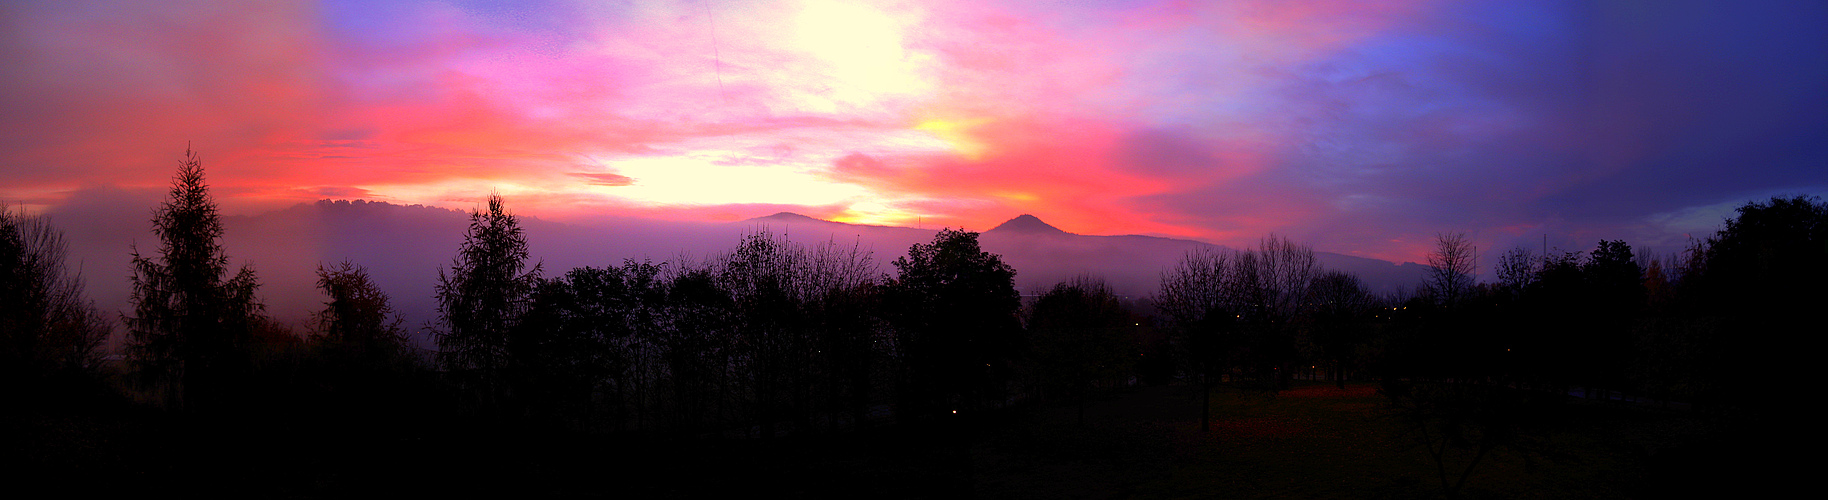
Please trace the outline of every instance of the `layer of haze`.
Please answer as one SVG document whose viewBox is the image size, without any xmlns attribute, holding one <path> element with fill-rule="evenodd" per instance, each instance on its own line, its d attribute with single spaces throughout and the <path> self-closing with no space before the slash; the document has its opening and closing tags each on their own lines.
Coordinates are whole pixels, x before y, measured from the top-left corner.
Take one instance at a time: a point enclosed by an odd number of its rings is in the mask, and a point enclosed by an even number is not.
<svg viewBox="0 0 1828 500">
<path fill-rule="evenodd" d="M 133 234 L 162 195 L 187 144 L 202 152 L 214 193 L 229 214 L 252 216 L 327 197 L 470 209 L 493 190 L 523 215 L 596 226 L 634 221 L 731 222 L 783 211 L 848 222 L 983 230 L 1023 212 L 1080 234 L 1147 234 L 1243 247 L 1272 231 L 1332 252 L 1418 262 L 1437 231 L 1468 231 L 1485 250 L 1540 243 L 1577 251 L 1604 237 L 1667 251 L 1712 229 L 1738 203 L 1775 194 L 1822 193 L 1828 182 L 1828 7 L 1818 2 L 1526 2 L 1341 1 L 1085 2 L 591 1 L 25 1 L 0 3 L 0 197 L 47 214 L 69 232 Z M 142 215 L 125 219 L 82 217 L 100 203 Z"/>
<path fill-rule="evenodd" d="M 465 213 L 441 208 L 355 201 L 322 201 L 251 216 L 226 217 L 224 247 L 234 265 L 252 265 L 264 286 L 258 291 L 269 315 L 302 331 L 310 331 L 310 314 L 321 309 L 327 298 L 314 287 L 316 266 L 348 261 L 364 266 L 422 344 L 430 338 L 424 327 L 438 315 L 432 293 L 440 270 L 451 264 L 469 220 Z M 597 225 L 570 224 L 525 217 L 519 219 L 530 250 L 529 266 L 539 265 L 544 276 L 555 277 L 577 267 L 618 265 L 629 259 L 653 261 L 670 271 L 705 263 L 731 251 L 746 236 L 764 232 L 814 250 L 829 245 L 840 251 L 859 250 L 880 275 L 894 274 L 891 262 L 905 254 L 910 245 L 932 241 L 937 229 L 843 224 L 784 213 L 730 223 L 705 223 L 624 219 Z M 1054 284 L 1085 274 L 1103 278 L 1122 296 L 1141 299 L 1157 291 L 1160 273 L 1195 248 L 1209 245 L 1198 241 L 1142 236 L 1092 236 L 1067 233 L 1031 216 L 1023 216 L 981 233 L 981 245 L 1017 269 L 1016 286 L 1025 293 L 1038 294 Z M 128 248 L 137 244 L 142 252 L 156 253 L 157 242 L 139 219 L 147 211 L 126 192 L 90 197 L 87 193 L 50 214 L 53 220 L 115 221 L 109 224 L 81 224 L 67 234 L 72 259 L 86 276 L 90 294 L 105 311 L 129 311 Z M 1379 293 L 1414 287 L 1422 280 L 1422 267 L 1323 252 L 1316 255 L 1325 267 L 1353 272 Z"/>
</svg>

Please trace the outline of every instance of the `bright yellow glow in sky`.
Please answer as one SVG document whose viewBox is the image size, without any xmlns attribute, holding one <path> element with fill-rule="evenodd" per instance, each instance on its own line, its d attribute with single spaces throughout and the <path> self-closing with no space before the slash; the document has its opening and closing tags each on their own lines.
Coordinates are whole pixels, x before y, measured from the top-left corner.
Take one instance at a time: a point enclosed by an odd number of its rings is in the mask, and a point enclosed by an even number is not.
<svg viewBox="0 0 1828 500">
<path fill-rule="evenodd" d="M 888 204 L 876 201 L 861 201 L 850 205 L 843 213 L 827 218 L 832 221 L 855 224 L 886 225 L 903 225 L 918 219 L 920 214 L 907 210 L 896 208 Z"/>
<path fill-rule="evenodd" d="M 916 125 L 914 129 L 931 133 L 951 146 L 952 150 L 972 160 L 980 159 L 988 150 L 988 146 L 971 135 L 970 131 L 974 128 L 989 122 L 987 118 L 956 120 L 932 119 L 925 120 Z"/>
<path fill-rule="evenodd" d="M 642 203 L 661 205 L 704 205 L 757 203 L 811 205 L 828 205 L 869 195 L 867 190 L 858 185 L 835 183 L 817 175 L 810 168 L 787 165 L 719 165 L 714 159 L 698 156 L 667 156 L 612 160 L 601 162 L 616 173 L 633 178 L 633 184 L 626 186 L 593 186 L 595 191 Z"/>
<path fill-rule="evenodd" d="M 887 13 L 869 6 L 825 0 L 812 0 L 805 3 L 796 20 L 797 48 L 814 56 L 826 65 L 829 89 L 826 97 L 837 103 L 861 106 L 879 105 L 884 98 L 923 94 L 932 87 L 919 73 L 920 63 L 932 59 L 922 54 L 911 53 L 904 48 L 901 23 Z"/>
</svg>

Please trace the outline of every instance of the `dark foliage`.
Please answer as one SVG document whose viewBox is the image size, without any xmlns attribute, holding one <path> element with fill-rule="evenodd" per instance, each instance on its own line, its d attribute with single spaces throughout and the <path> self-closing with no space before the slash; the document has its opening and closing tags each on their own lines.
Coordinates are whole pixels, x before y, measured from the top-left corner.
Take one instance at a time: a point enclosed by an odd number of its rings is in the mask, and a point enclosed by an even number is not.
<svg viewBox="0 0 1828 500">
<path fill-rule="evenodd" d="M 0 389 L 27 401 L 56 396 L 59 391 L 83 391 L 82 385 L 95 381 L 102 359 L 99 350 L 111 329 L 108 321 L 84 294 L 81 277 L 71 274 L 65 263 L 66 250 L 61 234 L 43 218 L 31 216 L 0 205 Z"/>
<path fill-rule="evenodd" d="M 329 297 L 324 309 L 314 314 L 319 344 L 337 358 L 364 365 L 385 365 L 405 355 L 407 339 L 403 324 L 389 302 L 389 297 L 372 282 L 366 269 L 351 262 L 345 261 L 334 266 L 319 266 L 317 287 Z"/>
<path fill-rule="evenodd" d="M 1044 394 L 1071 401 L 1079 408 L 1081 420 L 1088 393 L 1098 384 L 1117 386 L 1124 383 L 1134 372 L 1132 368 L 1141 354 L 1135 332 L 1140 328 L 1140 318 L 1126 309 L 1103 280 L 1083 275 L 1071 281 L 1060 283 L 1038 298 L 1029 308 L 1027 325 L 1028 341 L 1037 370 L 1038 381 L 1034 384 Z"/>
<path fill-rule="evenodd" d="M 224 230 L 216 205 L 206 186 L 200 156 L 189 150 L 173 181 L 169 197 L 154 213 L 152 224 L 160 243 L 156 255 L 147 256 L 133 250 L 132 298 L 134 314 L 124 318 L 129 328 L 132 357 L 146 383 L 162 394 L 168 408 L 205 409 L 222 401 L 250 369 L 252 338 L 264 321 L 263 306 L 254 296 L 259 284 L 251 265 L 244 265 L 232 278 L 227 276 L 229 260 L 219 243 Z"/>
<path fill-rule="evenodd" d="M 1018 348 L 1020 298 L 1012 283 L 1016 272 L 997 255 L 980 250 L 977 233 L 947 229 L 940 231 L 931 243 L 913 245 L 906 256 L 892 262 L 899 272 L 892 285 L 898 348 L 908 372 L 903 397 L 913 412 L 939 413 L 956 410 L 971 410 L 993 406 L 1006 395 L 1011 365 Z"/>
<path fill-rule="evenodd" d="M 499 196 L 490 195 L 486 210 L 472 210 L 470 225 L 449 270 L 440 269 L 436 290 L 439 318 L 437 337 L 440 364 L 472 390 L 479 406 L 490 411 L 503 409 L 511 390 L 507 377 L 515 358 L 509 338 L 528 306 L 528 300 L 539 280 L 539 265 L 526 269 L 527 245 L 516 217 L 506 212 L 503 201 Z"/>
<path fill-rule="evenodd" d="M 1497 283 L 1474 283 L 1471 244 L 1460 235 L 1442 235 L 1431 261 L 1438 271 L 1412 295 L 1374 297 L 1354 275 L 1320 270 L 1309 248 L 1272 236 L 1250 251 L 1196 251 L 1163 275 L 1160 293 L 1143 302 L 1117 296 L 1097 278 L 1079 278 L 1044 291 L 1022 312 L 1010 265 L 979 247 L 976 233 L 946 229 L 897 260 L 891 279 L 858 246 L 803 245 L 763 230 L 744 235 L 729 252 L 702 260 L 576 268 L 547 279 L 528 260 L 528 243 L 497 195 L 476 212 L 451 267 L 439 273 L 438 372 L 413 349 L 386 295 L 353 262 L 319 267 L 318 286 L 328 296 L 307 344 L 262 314 L 251 267 L 232 275 L 219 242 L 223 228 L 194 153 L 189 153 L 153 223 L 162 243 L 156 255 L 135 254 L 131 354 L 144 382 L 125 392 L 189 412 L 132 416 L 146 429 L 201 430 L 230 423 L 211 446 L 246 451 L 227 436 L 292 436 L 280 446 L 313 447 L 315 455 L 286 463 L 345 477 L 377 478 L 383 459 L 341 456 L 330 450 L 437 445 L 407 454 L 446 466 L 481 452 L 513 456 L 522 479 L 536 479 L 549 468 L 650 461 L 657 449 L 714 450 L 782 450 L 817 441 L 913 436 L 937 464 L 931 476 L 974 476 L 973 431 L 1019 429 L 1012 443 L 1049 449 L 1063 429 L 1041 430 L 1031 415 L 1072 410 L 1075 436 L 1104 425 L 1085 414 L 1133 411 L 1100 402 L 1146 392 L 1167 420 L 1189 419 L 1195 399 L 1203 409 L 1201 442 L 1270 446 L 1292 436 L 1324 441 L 1371 428 L 1377 447 L 1398 436 L 1424 450 L 1435 480 L 1395 488 L 1404 497 L 1436 486 L 1447 496 L 1479 495 L 1480 474 L 1515 474 L 1537 460 L 1560 461 L 1543 438 L 1566 430 L 1568 414 L 1623 411 L 1701 427 L 1665 451 L 1653 442 L 1631 454 L 1688 457 L 1715 453 L 1757 456 L 1747 443 L 1767 443 L 1803 413 L 1786 385 L 1802 378 L 1806 349 L 1783 348 L 1820 329 L 1828 259 L 1828 203 L 1803 197 L 1748 204 L 1716 235 L 1675 256 L 1644 255 L 1623 241 L 1603 240 L 1586 252 L 1512 250 L 1497 260 Z M 58 235 L 43 220 L 0 209 L 0 329 L 7 388 L 54 387 L 57 377 L 98 378 L 96 347 L 108 329 L 64 268 Z M 1375 378 L 1388 407 L 1352 402 L 1318 434 L 1301 415 L 1266 422 L 1235 419 L 1243 406 L 1302 408 L 1307 397 L 1369 398 L 1371 385 L 1347 382 Z M 3 424 L 23 429 L 56 429 L 34 408 Z M 1201 396 L 1135 386 L 1137 382 L 1192 386 Z M 1124 437 L 1192 429 L 1135 424 Z M 173 439 L 112 447 L 156 450 L 183 440 Z M 489 474 L 483 469 L 450 469 L 442 477 Z M 631 444 L 644 452 L 628 456 L 602 450 Z M 589 460 L 543 455 L 556 450 L 592 455 Z M 769 463 L 770 452 L 748 456 L 745 463 Z M 808 463 L 856 465 L 822 456 Z M 645 463 L 646 471 L 667 470 L 670 463 Z M 1332 382 L 1294 386 L 1298 377 Z M 173 478 L 170 470 L 135 477 Z"/>
</svg>

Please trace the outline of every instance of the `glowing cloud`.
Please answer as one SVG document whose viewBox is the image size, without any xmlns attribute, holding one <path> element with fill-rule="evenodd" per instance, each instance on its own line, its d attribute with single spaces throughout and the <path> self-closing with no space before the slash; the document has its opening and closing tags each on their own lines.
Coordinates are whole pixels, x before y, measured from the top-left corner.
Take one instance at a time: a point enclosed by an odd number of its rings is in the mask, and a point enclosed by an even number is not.
<svg viewBox="0 0 1828 500">
<path fill-rule="evenodd" d="M 72 2 L 6 3 L 1 33 L 0 100 L 0 196 L 47 208 L 86 187 L 156 188 L 165 184 L 184 143 L 195 144 L 230 210 L 259 211 L 332 195 L 468 209 L 491 191 L 507 195 L 524 214 L 559 219 L 614 214 L 671 218 L 743 218 L 789 209 L 856 222 L 989 227 L 1017 213 L 1033 213 L 1070 232 L 1174 234 L 1242 245 L 1272 231 L 1344 251 L 1414 261 L 1416 243 L 1443 229 L 1522 227 L 1571 235 L 1603 228 L 1663 230 L 1649 217 L 1771 192 L 1824 187 L 1828 69 L 1821 5 L 1671 6 L 1651 17 L 1605 4 L 1587 10 L 1546 3 L 1184 1 L 1100 3 L 838 1 L 446 2 Z M 1489 246 L 1526 235 L 1493 228 Z"/>
</svg>

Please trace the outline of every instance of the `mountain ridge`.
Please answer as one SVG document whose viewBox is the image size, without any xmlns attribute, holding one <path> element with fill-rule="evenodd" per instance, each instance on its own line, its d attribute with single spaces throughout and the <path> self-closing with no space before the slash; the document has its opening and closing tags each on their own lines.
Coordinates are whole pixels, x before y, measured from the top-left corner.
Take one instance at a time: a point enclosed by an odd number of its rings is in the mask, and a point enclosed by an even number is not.
<svg viewBox="0 0 1828 500">
<path fill-rule="evenodd" d="M 1039 281 L 1066 279 L 1081 273 L 1103 275 L 1116 288 L 1132 288 L 1131 292 L 1139 294 L 1151 293 L 1162 271 L 1177 263 L 1190 250 L 1205 247 L 1226 249 L 1230 247 L 1196 240 L 1139 234 L 1089 235 L 1063 231 L 1031 214 L 1021 214 L 981 233 L 980 238 L 986 249 L 1003 255 L 1018 271 L 1018 277 L 1035 285 L 1036 275 L 1042 275 Z M 1397 262 L 1315 249 L 1316 260 L 1326 269 L 1344 271 L 1359 276 L 1371 290 L 1378 293 L 1395 293 L 1410 289 L 1421 282 L 1427 267 L 1413 262 Z M 746 219 L 745 223 L 791 220 L 819 225 L 831 230 L 859 231 L 902 230 L 931 234 L 933 230 L 895 226 L 865 225 L 823 220 L 791 212 L 782 212 L 768 216 Z M 1049 269 L 1063 264 L 1076 270 L 1069 272 Z M 926 241 L 903 241 L 904 245 Z"/>
<path fill-rule="evenodd" d="M 325 200 L 252 215 L 225 216 L 223 244 L 233 266 L 253 264 L 262 283 L 260 294 L 270 313 L 287 322 L 303 326 L 326 299 L 315 287 L 316 267 L 346 260 L 368 268 L 378 287 L 390 296 L 397 311 L 416 330 L 436 317 L 433 289 L 440 270 L 450 266 L 469 220 L 465 211 L 422 205 Z M 744 235 L 762 229 L 804 245 L 855 245 L 870 254 L 885 274 L 894 272 L 889 263 L 904 255 L 910 246 L 930 242 L 938 230 L 834 222 L 787 212 L 730 223 L 704 223 L 608 217 L 577 222 L 561 222 L 521 216 L 531 256 L 528 266 L 541 265 L 545 276 L 557 276 L 577 267 L 617 265 L 629 259 L 702 263 L 720 258 L 740 243 Z M 1201 241 L 1142 235 L 1081 235 L 1060 230 L 1026 213 L 979 235 L 981 244 L 1017 270 L 1016 285 L 1026 293 L 1038 293 L 1059 282 L 1088 274 L 1102 277 L 1121 295 L 1146 298 L 1158 289 L 1161 274 L 1197 248 L 1226 248 Z M 102 198 L 92 205 L 65 207 L 58 220 L 91 220 L 97 223 L 66 228 L 72 261 L 81 264 L 91 297 L 106 310 L 127 311 L 129 292 L 125 276 L 130 274 L 129 248 L 156 240 L 142 221 L 146 207 Z M 1387 293 L 1420 284 L 1423 266 L 1317 251 L 1316 257 L 1324 267 L 1356 273 L 1374 292 Z M 427 342 L 424 332 L 414 332 L 420 343 Z"/>
</svg>

